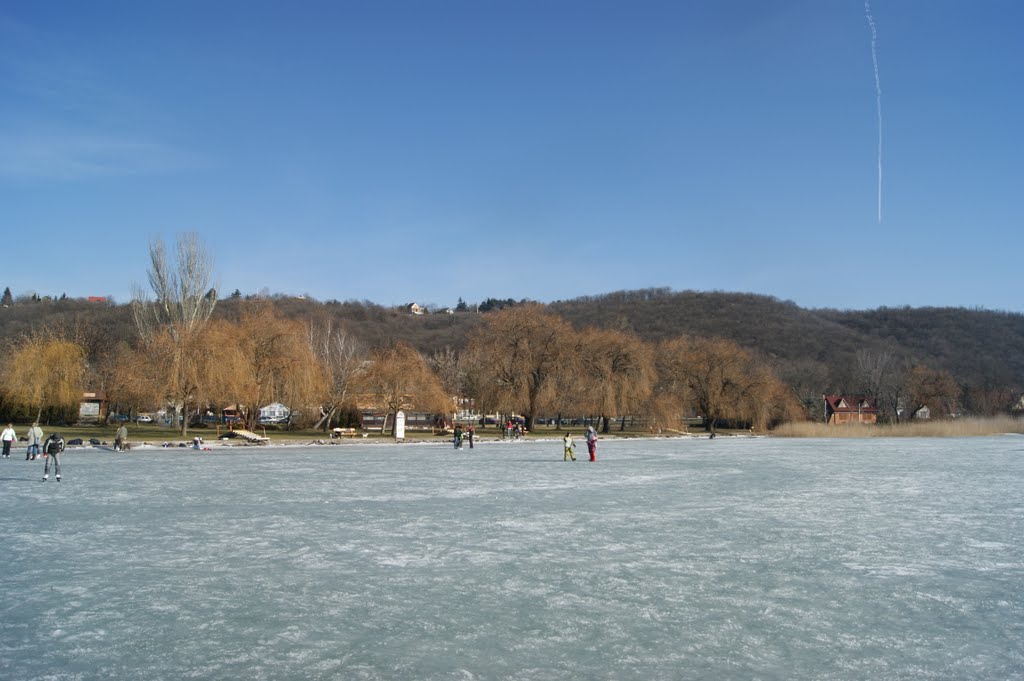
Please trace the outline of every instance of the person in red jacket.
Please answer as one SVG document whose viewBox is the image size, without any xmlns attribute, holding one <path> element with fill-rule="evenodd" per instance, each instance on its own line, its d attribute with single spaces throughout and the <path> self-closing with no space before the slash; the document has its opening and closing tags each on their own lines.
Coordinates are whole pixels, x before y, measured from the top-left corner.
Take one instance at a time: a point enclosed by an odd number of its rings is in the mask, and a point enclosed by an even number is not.
<svg viewBox="0 0 1024 681">
<path fill-rule="evenodd" d="M 591 463 L 592 462 L 596 461 L 596 446 L 598 437 L 596 431 L 592 426 L 588 426 L 586 434 L 586 440 Z"/>
</svg>

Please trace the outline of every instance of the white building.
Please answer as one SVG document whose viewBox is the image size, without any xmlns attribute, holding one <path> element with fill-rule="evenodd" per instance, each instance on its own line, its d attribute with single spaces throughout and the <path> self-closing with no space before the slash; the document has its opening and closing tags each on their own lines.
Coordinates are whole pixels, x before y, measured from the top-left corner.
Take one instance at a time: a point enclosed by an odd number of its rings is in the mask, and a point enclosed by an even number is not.
<svg viewBox="0 0 1024 681">
<path fill-rule="evenodd" d="M 289 420 L 291 413 L 290 409 L 279 402 L 275 402 L 260 408 L 258 414 L 257 422 L 266 424 L 275 423 L 285 423 Z"/>
</svg>

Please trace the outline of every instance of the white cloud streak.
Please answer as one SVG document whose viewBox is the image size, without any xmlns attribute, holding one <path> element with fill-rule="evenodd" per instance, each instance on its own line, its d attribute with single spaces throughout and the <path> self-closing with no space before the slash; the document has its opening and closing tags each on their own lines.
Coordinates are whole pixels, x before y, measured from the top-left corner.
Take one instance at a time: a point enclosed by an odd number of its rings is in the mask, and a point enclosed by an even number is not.
<svg viewBox="0 0 1024 681">
<path fill-rule="evenodd" d="M 882 223 L 882 107 L 879 68 L 877 52 L 877 31 L 870 6 L 870 0 L 864 0 L 865 15 L 871 32 L 871 51 L 874 73 L 878 137 L 877 146 L 877 200 L 878 222 Z"/>
</svg>

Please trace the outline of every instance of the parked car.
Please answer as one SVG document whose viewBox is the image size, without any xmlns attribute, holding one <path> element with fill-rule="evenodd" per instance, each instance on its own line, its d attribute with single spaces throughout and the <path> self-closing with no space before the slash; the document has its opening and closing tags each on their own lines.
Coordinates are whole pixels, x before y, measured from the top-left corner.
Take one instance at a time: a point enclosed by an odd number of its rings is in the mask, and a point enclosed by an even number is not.
<svg viewBox="0 0 1024 681">
<path fill-rule="evenodd" d="M 112 421 L 125 422 L 130 421 L 130 417 L 128 415 L 118 414 L 113 414 L 108 417 L 108 421 Z"/>
<path fill-rule="evenodd" d="M 151 423 L 153 420 L 151 416 L 143 414 L 144 415 L 140 415 L 136 418 L 137 423 Z"/>
</svg>

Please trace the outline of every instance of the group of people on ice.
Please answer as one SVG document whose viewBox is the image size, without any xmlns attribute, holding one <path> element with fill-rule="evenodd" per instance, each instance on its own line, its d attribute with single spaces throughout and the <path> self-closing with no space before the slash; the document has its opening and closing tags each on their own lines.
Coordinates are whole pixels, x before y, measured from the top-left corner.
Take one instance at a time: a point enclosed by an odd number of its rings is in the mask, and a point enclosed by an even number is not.
<svg viewBox="0 0 1024 681">
<path fill-rule="evenodd" d="M 474 443 L 475 428 L 471 425 L 464 430 L 461 425 L 456 423 L 453 434 L 453 444 L 455 449 L 462 449 L 464 441 L 468 439 L 469 446 L 472 450 Z M 596 461 L 596 448 L 598 436 L 594 426 L 588 426 L 585 435 L 590 462 Z M 571 433 L 567 431 L 563 438 L 564 454 L 564 461 L 576 461 L 575 452 L 575 443 Z"/>
<path fill-rule="evenodd" d="M 475 427 L 471 425 L 464 431 L 461 425 L 456 424 L 454 431 L 454 438 L 453 440 L 455 449 L 462 449 L 464 440 L 468 440 L 470 450 L 474 448 Z"/>
<path fill-rule="evenodd" d="M 588 426 L 585 436 L 589 455 L 589 460 L 592 462 L 596 461 L 596 448 L 598 437 L 596 431 L 592 426 Z M 564 461 L 576 461 L 575 453 L 575 443 L 571 433 L 567 432 L 563 438 L 564 450 Z"/>
<path fill-rule="evenodd" d="M 503 439 L 519 439 L 525 434 L 524 424 L 517 418 L 515 419 L 508 419 L 503 427 L 502 435 Z"/>
<path fill-rule="evenodd" d="M 35 460 L 42 454 L 44 461 L 44 473 L 42 481 L 48 480 L 51 461 L 54 468 L 55 480 L 61 481 L 60 455 L 64 450 L 65 442 L 62 436 L 57 432 L 52 433 L 49 437 L 44 440 L 42 430 L 37 423 L 33 423 L 27 434 L 27 441 L 26 460 Z M 6 427 L 0 435 L 0 441 L 2 441 L 2 458 L 10 458 L 10 452 L 13 445 L 18 439 L 12 423 L 8 423 Z"/>
</svg>

